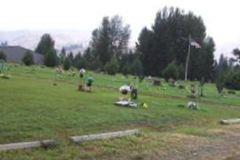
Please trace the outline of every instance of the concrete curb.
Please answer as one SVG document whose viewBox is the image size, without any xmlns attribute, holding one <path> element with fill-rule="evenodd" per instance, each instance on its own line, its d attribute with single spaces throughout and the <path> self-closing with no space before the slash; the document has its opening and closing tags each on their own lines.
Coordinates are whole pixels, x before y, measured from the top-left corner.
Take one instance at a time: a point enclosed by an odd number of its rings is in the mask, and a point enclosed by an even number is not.
<svg viewBox="0 0 240 160">
<path fill-rule="evenodd" d="M 56 141 L 52 140 L 41 140 L 43 141 L 38 141 L 26 142 L 16 143 L 4 144 L 0 144 L 0 151 L 7 151 L 12 150 L 25 149 L 42 148 L 46 149 L 48 148 L 55 147 L 56 145 Z"/>
<path fill-rule="evenodd" d="M 139 133 L 141 132 L 137 129 L 132 129 L 134 130 L 129 130 L 114 132 L 105 133 L 95 134 L 79 136 L 75 136 L 71 137 L 70 138 L 71 141 L 78 144 L 83 142 L 88 141 L 100 140 L 116 138 L 128 136 L 141 134 Z"/>
<path fill-rule="evenodd" d="M 227 125 L 234 124 L 240 124 L 240 119 L 230 119 L 226 120 L 221 120 L 220 123 L 223 124 Z"/>
</svg>

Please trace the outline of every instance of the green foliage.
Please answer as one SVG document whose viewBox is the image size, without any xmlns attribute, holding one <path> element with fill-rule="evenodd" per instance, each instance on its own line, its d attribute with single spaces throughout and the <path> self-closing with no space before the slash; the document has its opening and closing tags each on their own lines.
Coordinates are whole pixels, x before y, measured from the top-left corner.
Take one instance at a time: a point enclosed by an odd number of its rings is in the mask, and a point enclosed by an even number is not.
<svg viewBox="0 0 240 160">
<path fill-rule="evenodd" d="M 124 63 L 124 64 L 121 68 L 121 73 L 126 76 L 129 74 L 131 74 L 131 66 L 130 68 L 131 64 L 129 63 Z"/>
<path fill-rule="evenodd" d="M 113 56 L 110 61 L 111 62 L 109 62 L 105 65 L 104 70 L 105 72 L 111 75 L 115 75 L 119 70 L 119 64 L 117 59 L 116 56 Z"/>
<path fill-rule="evenodd" d="M 162 74 L 165 79 L 167 80 L 171 78 L 172 78 L 176 80 L 177 80 L 179 75 L 178 71 L 178 67 L 174 64 L 176 63 L 171 62 L 173 63 L 168 64 L 168 66 L 164 69 Z"/>
<path fill-rule="evenodd" d="M 143 67 L 141 62 L 139 58 L 137 57 L 136 57 L 133 62 L 131 66 L 131 70 L 132 74 L 138 76 L 139 77 L 143 76 Z"/>
<path fill-rule="evenodd" d="M 86 68 L 87 64 L 85 57 L 81 55 L 80 51 L 75 57 L 74 60 L 74 67 L 78 68 L 76 69 Z"/>
<path fill-rule="evenodd" d="M 184 65 L 182 64 L 181 63 L 178 67 L 178 71 L 179 77 L 178 78 L 182 80 L 184 79 L 185 73 Z"/>
<path fill-rule="evenodd" d="M 34 60 L 33 55 L 30 51 L 27 51 L 22 59 L 22 61 L 25 65 L 29 66 L 34 64 Z"/>
<path fill-rule="evenodd" d="M 54 51 L 54 45 L 55 43 L 50 34 L 44 34 L 41 38 L 40 42 L 39 42 L 35 51 L 35 52 L 39 53 L 43 55 L 45 55 L 52 51 L 53 49 Z"/>
<path fill-rule="evenodd" d="M 191 80 L 195 80 L 196 79 L 200 81 L 203 76 L 205 79 L 206 80 L 214 80 L 214 75 L 213 77 L 214 71 L 214 58 L 215 44 L 212 38 L 210 37 L 208 37 L 203 40 L 202 47 L 201 49 L 197 49 L 193 48 L 191 49 L 190 64 L 189 72 L 189 76 Z"/>
<path fill-rule="evenodd" d="M 98 56 L 96 56 L 95 52 L 90 49 L 92 48 L 87 48 L 84 53 L 83 56 L 84 60 L 86 63 L 86 69 L 98 71 L 101 70 L 103 70 L 103 66 Z"/>
<path fill-rule="evenodd" d="M 223 74 L 219 74 L 221 75 L 218 75 L 217 79 L 215 83 L 216 83 L 216 87 L 219 94 L 223 94 L 222 93 L 224 86 L 225 80 L 225 76 Z"/>
<path fill-rule="evenodd" d="M 67 57 L 68 57 L 68 58 L 70 62 L 71 66 L 73 66 L 74 62 L 74 57 L 72 52 L 70 52 Z"/>
<path fill-rule="evenodd" d="M 64 47 L 63 47 L 59 56 L 60 64 L 63 64 L 64 62 L 64 60 L 66 56 L 66 51 Z"/>
<path fill-rule="evenodd" d="M 185 67 L 187 53 L 188 43 L 188 36 L 190 35 L 203 47 L 200 49 L 195 49 L 193 46 L 191 49 L 191 53 L 189 67 L 189 79 L 201 79 L 201 77 L 205 77 L 206 79 L 210 79 L 213 72 L 213 65 L 214 61 L 213 57 L 214 47 L 215 47 L 214 42 L 212 38 L 206 38 L 206 29 L 204 24 L 202 18 L 193 14 L 192 12 L 186 13 L 178 8 L 165 8 L 158 12 L 153 25 L 151 29 L 145 28 L 141 31 L 138 39 L 137 48 L 138 51 L 141 55 L 141 60 L 144 66 L 145 74 L 155 76 L 160 76 L 163 70 L 173 61 L 179 66 L 184 65 Z"/>
<path fill-rule="evenodd" d="M 218 89 L 220 85 L 221 86 L 220 89 L 224 87 L 231 90 L 233 89 L 238 90 L 240 90 L 240 69 L 238 65 L 234 65 L 234 61 L 236 62 L 239 60 L 228 59 L 228 58 L 221 55 L 218 63 L 215 70 L 216 70 L 216 84 L 218 85 Z M 240 52 L 238 49 L 235 49 L 233 52 L 236 57 L 237 57 Z"/>
<path fill-rule="evenodd" d="M 227 73 L 228 73 L 230 69 L 228 63 L 228 59 L 222 55 L 221 54 L 219 61 L 219 63 L 217 65 L 215 71 L 216 69 L 216 73 L 215 77 L 216 77 L 215 81 L 218 92 L 220 95 L 222 92 L 225 84 Z"/>
<path fill-rule="evenodd" d="M 136 46 L 139 53 L 140 53 L 141 57 L 140 56 L 143 65 L 144 67 L 144 73 L 150 75 L 159 75 L 159 72 L 157 70 L 155 65 L 151 65 L 157 63 L 156 57 L 152 51 L 154 39 L 154 33 L 150 30 L 145 27 L 146 28 L 143 28 L 139 36 L 137 46 Z"/>
<path fill-rule="evenodd" d="M 233 71 L 228 73 L 225 80 L 225 87 L 229 89 L 240 90 L 240 70 L 238 71 Z"/>
<path fill-rule="evenodd" d="M 118 57 L 122 54 L 126 52 L 127 52 L 127 47 L 130 34 L 129 26 L 127 25 L 124 26 L 123 23 L 122 18 L 118 16 L 114 16 L 110 20 L 108 16 L 103 18 L 101 26 L 97 29 L 94 30 L 92 34 L 91 46 L 91 54 L 100 61 L 100 63 L 104 66 L 109 62 L 114 55 Z"/>
<path fill-rule="evenodd" d="M 134 74 L 132 65 L 134 60 L 138 57 L 136 55 L 138 54 L 133 54 L 132 50 L 131 50 L 126 54 L 122 54 L 120 58 L 118 59 L 120 68 L 119 69 L 120 72 L 125 75 L 125 76 L 130 74 Z"/>
<path fill-rule="evenodd" d="M 58 56 L 57 58 L 56 51 L 54 50 L 52 50 L 48 52 L 47 53 L 44 58 L 44 64 L 49 67 L 53 67 L 57 66 L 58 60 Z"/>
<path fill-rule="evenodd" d="M 6 61 L 6 56 L 4 52 L 0 51 L 0 60 L 2 60 Z"/>
<path fill-rule="evenodd" d="M 71 67 L 71 62 L 69 58 L 67 56 L 64 60 L 63 65 L 64 70 L 69 70 Z"/>
<path fill-rule="evenodd" d="M 41 54 L 44 55 L 44 63 L 46 66 L 53 67 L 57 65 L 59 60 L 58 59 L 56 52 L 56 50 L 54 48 L 55 43 L 50 34 L 44 34 L 41 38 L 40 42 L 39 42 L 37 47 L 35 51 L 36 52 Z"/>
</svg>

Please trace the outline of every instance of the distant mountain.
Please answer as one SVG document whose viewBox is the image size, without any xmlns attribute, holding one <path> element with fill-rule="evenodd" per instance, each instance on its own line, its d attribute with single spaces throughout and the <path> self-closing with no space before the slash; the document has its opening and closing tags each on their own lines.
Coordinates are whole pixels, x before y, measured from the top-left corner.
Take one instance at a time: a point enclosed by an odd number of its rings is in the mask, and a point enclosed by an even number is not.
<svg viewBox="0 0 240 160">
<path fill-rule="evenodd" d="M 17 45 L 22 46 L 26 48 L 34 50 L 40 40 L 41 36 L 45 33 L 49 33 L 55 41 L 55 48 L 60 51 L 63 47 L 65 47 L 67 52 L 72 52 L 75 54 L 79 52 L 80 51 L 81 52 L 87 47 L 90 37 L 90 35 L 86 32 L 82 31 L 54 30 L 33 31 L 27 30 L 20 30 L 18 31 L 0 31 L 0 42 L 3 42 L 7 41 L 9 46 L 10 45 Z"/>
<path fill-rule="evenodd" d="M 55 41 L 55 47 L 59 52 L 64 46 L 67 52 L 67 53 L 72 52 L 75 54 L 79 52 L 83 52 L 83 51 L 87 46 L 91 37 L 91 33 L 87 31 L 83 31 L 61 30 L 41 30 L 37 31 L 27 30 L 19 30 L 17 31 L 0 31 L 0 43 L 3 42 L 7 41 L 9 46 L 10 45 L 17 45 L 22 46 L 26 48 L 34 50 L 36 47 L 41 37 L 44 33 L 48 33 L 52 36 Z M 232 57 L 231 51 L 235 48 L 240 48 L 240 39 L 239 41 L 235 41 L 226 43 L 217 43 L 215 54 L 215 60 L 219 58 L 222 52 L 225 56 Z M 130 40 L 129 48 L 134 48 L 135 44 L 135 40 L 131 39 Z"/>
</svg>

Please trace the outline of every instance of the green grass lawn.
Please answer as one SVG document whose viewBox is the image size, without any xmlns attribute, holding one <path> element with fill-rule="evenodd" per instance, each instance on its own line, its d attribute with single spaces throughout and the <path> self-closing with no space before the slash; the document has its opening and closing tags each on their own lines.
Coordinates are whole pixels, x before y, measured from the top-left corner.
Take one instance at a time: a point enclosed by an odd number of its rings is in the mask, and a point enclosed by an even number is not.
<svg viewBox="0 0 240 160">
<path fill-rule="evenodd" d="M 119 130 L 124 130 L 130 128 L 142 128 L 146 134 L 150 137 L 155 134 L 161 134 L 165 132 L 182 132 L 188 134 L 201 134 L 203 130 L 195 128 L 213 128 L 218 127 L 218 121 L 223 118 L 237 118 L 240 114 L 240 91 L 235 95 L 227 94 L 223 96 L 218 95 L 214 84 L 206 84 L 204 89 L 205 97 L 197 99 L 200 107 L 200 111 L 192 111 L 185 108 L 178 107 L 178 105 L 186 105 L 189 100 L 186 96 L 188 94 L 186 90 L 182 90 L 175 87 L 170 87 L 166 82 L 160 87 L 153 87 L 146 81 L 139 83 L 132 77 L 126 78 L 121 75 L 111 76 L 98 73 L 89 72 L 95 79 L 92 93 L 77 92 L 78 77 L 65 76 L 57 81 L 57 86 L 53 86 L 55 74 L 53 69 L 46 68 L 42 68 L 38 66 L 28 67 L 11 65 L 8 72 L 12 77 L 9 79 L 0 79 L 0 144 L 53 138 L 59 140 L 62 146 L 52 150 L 44 151 L 40 149 L 32 151 L 23 151 L 0 153 L 0 157 L 11 159 L 37 159 L 41 154 L 44 159 L 56 159 L 93 158 L 100 155 L 105 156 L 112 155 L 121 151 L 125 151 L 131 148 L 135 151 L 140 151 L 147 146 L 150 150 L 152 145 L 141 146 L 144 148 L 134 147 L 130 145 L 138 145 L 143 137 L 134 137 L 119 139 L 112 141 L 107 141 L 91 142 L 101 149 L 101 152 L 95 151 L 88 152 L 68 143 L 67 137 L 74 135 L 78 135 Z M 139 101 L 148 103 L 149 109 L 140 108 L 136 109 L 117 107 L 113 105 L 119 96 L 118 87 L 129 82 L 133 82 L 138 86 L 139 94 Z M 152 147 L 155 147 L 162 144 L 154 144 Z M 151 130 L 158 130 L 157 133 Z"/>
</svg>

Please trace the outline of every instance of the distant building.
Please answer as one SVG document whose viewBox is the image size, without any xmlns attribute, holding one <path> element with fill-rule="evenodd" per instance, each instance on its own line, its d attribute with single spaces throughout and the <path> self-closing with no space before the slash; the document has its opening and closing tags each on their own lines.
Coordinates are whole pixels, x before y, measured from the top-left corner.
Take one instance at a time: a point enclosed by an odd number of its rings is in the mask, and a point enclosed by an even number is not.
<svg viewBox="0 0 240 160">
<path fill-rule="evenodd" d="M 36 53 L 31 50 L 24 48 L 20 46 L 0 46 L 0 51 L 5 52 L 3 53 L 7 56 L 6 57 L 7 62 L 13 63 L 17 63 L 21 64 L 22 63 L 22 59 L 26 53 L 27 52 L 29 52 L 33 54 L 34 62 L 35 64 L 39 64 L 40 65 L 44 63 L 44 56 L 38 53 Z"/>
</svg>

